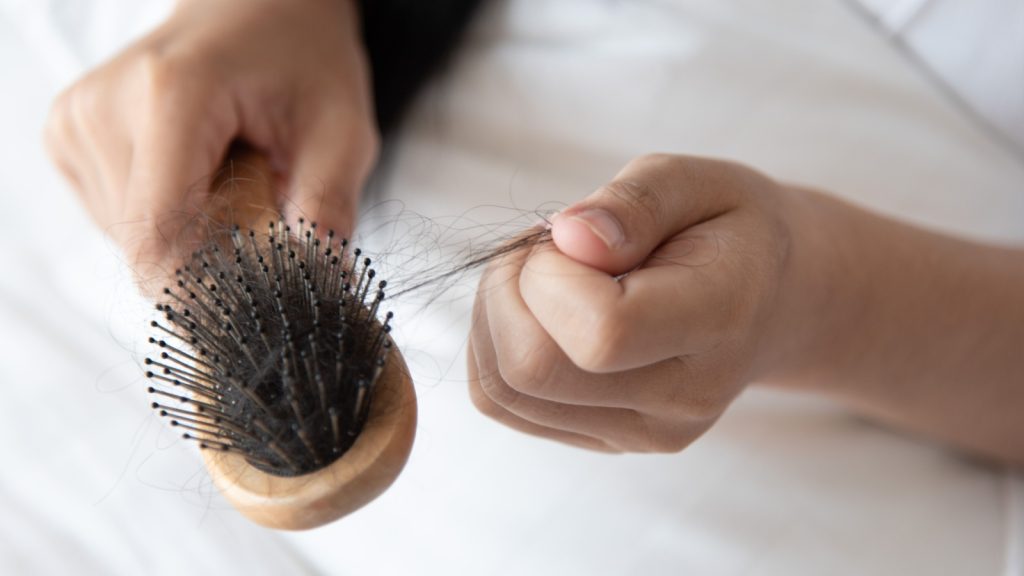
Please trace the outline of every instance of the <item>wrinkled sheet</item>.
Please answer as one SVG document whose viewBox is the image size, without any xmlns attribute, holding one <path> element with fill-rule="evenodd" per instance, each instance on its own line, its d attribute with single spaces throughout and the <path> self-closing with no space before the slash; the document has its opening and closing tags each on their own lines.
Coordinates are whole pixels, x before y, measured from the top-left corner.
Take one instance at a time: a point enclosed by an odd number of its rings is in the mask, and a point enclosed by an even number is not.
<svg viewBox="0 0 1024 576">
<path fill-rule="evenodd" d="M 874 426 L 823 400 L 750 389 L 709 433 L 680 455 L 595 455 L 515 433 L 478 416 L 465 393 L 464 343 L 470 320 L 471 276 L 443 295 L 395 300 L 396 336 L 413 370 L 420 402 L 419 436 L 407 469 L 385 496 L 345 520 L 312 532 L 280 535 L 245 522 L 214 492 L 195 452 L 149 412 L 140 365 L 148 305 L 134 293 L 118 249 L 95 228 L 43 155 L 40 130 L 49 102 L 59 88 L 157 22 L 169 9 L 167 1 L 0 0 L 0 331 L 0 511 L 0 573 L 153 574 L 709 574 L 1022 574 L 1024 499 L 1020 480 L 924 441 Z M 534 219 L 530 211 L 561 206 L 587 194 L 635 155 L 654 150 L 729 157 L 920 224 L 997 242 L 1024 243 L 1024 164 L 963 114 L 859 14 L 841 1 L 674 0 L 622 2 L 511 0 L 489 4 L 452 67 L 425 91 L 370 187 L 358 240 L 386 255 L 381 266 L 400 279 Z"/>
</svg>

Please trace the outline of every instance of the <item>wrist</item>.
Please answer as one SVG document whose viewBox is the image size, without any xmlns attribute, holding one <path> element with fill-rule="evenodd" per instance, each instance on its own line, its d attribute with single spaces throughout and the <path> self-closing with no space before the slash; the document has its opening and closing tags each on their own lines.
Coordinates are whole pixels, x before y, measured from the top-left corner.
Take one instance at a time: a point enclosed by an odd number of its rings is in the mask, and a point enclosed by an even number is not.
<svg viewBox="0 0 1024 576">
<path fill-rule="evenodd" d="M 851 336 L 860 332 L 856 324 L 862 320 L 857 310 L 858 294 L 863 286 L 862 280 L 865 270 L 856 266 L 862 260 L 854 253 L 863 246 L 855 242 L 839 242 L 838 238 L 850 238 L 848 206 L 818 191 L 782 185 L 779 194 L 778 208 L 788 242 L 786 257 L 783 262 L 776 301 L 758 347 L 760 352 L 751 375 L 758 382 L 795 387 L 818 381 L 821 375 L 832 372 L 844 350 L 849 349 Z"/>
</svg>

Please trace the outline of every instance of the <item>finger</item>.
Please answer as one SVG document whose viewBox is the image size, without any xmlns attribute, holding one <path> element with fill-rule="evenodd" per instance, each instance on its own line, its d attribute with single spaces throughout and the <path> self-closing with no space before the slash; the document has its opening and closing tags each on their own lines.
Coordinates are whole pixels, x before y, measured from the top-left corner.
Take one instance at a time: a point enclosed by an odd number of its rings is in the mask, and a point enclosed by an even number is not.
<svg viewBox="0 0 1024 576">
<path fill-rule="evenodd" d="M 80 163 L 85 164 L 93 174 L 95 200 L 104 199 L 107 203 L 121 199 L 128 174 L 131 151 L 130 138 L 126 137 L 125 121 L 121 113 L 123 106 L 122 86 L 111 89 L 90 76 L 80 84 L 70 89 L 64 105 L 65 113 L 69 115 L 74 126 L 78 145 L 76 152 Z M 104 206 L 108 212 L 118 213 L 114 206 Z"/>
<path fill-rule="evenodd" d="M 664 391 L 670 385 L 686 382 L 683 366 L 675 361 L 642 367 L 627 373 L 598 374 L 581 370 L 551 336 L 524 301 L 520 291 L 520 278 L 529 249 L 511 254 L 490 267 L 482 278 L 477 301 L 494 305 L 481 306 L 487 316 L 474 322 L 474 332 L 489 326 L 490 345 L 498 352 L 497 363 L 507 385 L 517 392 L 540 399 L 569 404 L 611 408 L 647 409 L 665 402 Z M 637 386 L 635 382 L 644 382 L 645 386 Z"/>
<path fill-rule="evenodd" d="M 295 223 L 299 218 L 318 223 L 318 229 L 324 231 L 333 230 L 344 238 L 351 235 L 361 189 L 376 157 L 376 136 L 365 120 L 339 106 L 332 106 L 304 124 L 293 152 L 293 169 L 286 195 L 285 217 Z"/>
<path fill-rule="evenodd" d="M 136 135 L 125 212 L 131 238 L 121 235 L 123 244 L 134 246 L 129 255 L 137 264 L 144 260 L 159 263 L 171 253 L 174 245 L 194 241 L 184 233 L 186 226 L 203 209 L 204 201 L 209 193 L 209 183 L 238 128 L 238 121 L 229 98 L 210 94 L 200 83 L 159 69 L 150 71 L 149 92 L 135 128 Z"/>
<path fill-rule="evenodd" d="M 469 343 L 467 351 L 469 380 L 468 387 L 471 400 L 476 408 L 484 415 L 502 424 L 520 432 L 539 437 L 555 440 L 566 444 L 597 451 L 613 453 L 617 451 L 603 441 L 596 438 L 590 437 L 536 424 L 515 415 L 491 400 L 482 389 L 479 376 L 480 372 L 472 343 Z"/>
<path fill-rule="evenodd" d="M 690 242 L 684 254 L 674 259 L 676 264 L 644 267 L 620 279 L 570 258 L 551 245 L 538 247 L 523 268 L 518 283 L 522 298 L 532 315 L 577 367 L 589 372 L 608 373 L 635 369 L 677 357 L 705 352 L 723 342 L 740 314 L 745 314 L 750 305 L 741 300 L 736 286 L 744 281 L 743 272 L 723 245 L 730 241 L 723 236 L 729 225 L 727 218 L 697 227 L 686 239 Z M 687 266 L 689 260 L 707 264 Z"/>
<path fill-rule="evenodd" d="M 98 161 L 99 151 L 95 142 L 91 140 L 88 128 L 92 121 L 90 111 L 86 107 L 82 88 L 75 86 L 64 91 L 55 101 L 47 120 L 45 139 L 47 150 L 56 165 L 78 194 L 87 209 L 96 221 L 102 225 L 109 214 L 109 194 L 105 187 L 104 177 Z"/>
<path fill-rule="evenodd" d="M 644 450 L 651 445 L 651 437 L 644 420 L 633 410 L 614 407 L 598 407 L 568 404 L 530 397 L 512 388 L 507 382 L 508 378 L 534 377 L 537 359 L 521 354 L 519 346 L 523 340 L 530 339 L 539 343 L 541 348 L 558 351 L 553 342 L 543 333 L 531 335 L 511 331 L 515 326 L 493 322 L 492 313 L 497 310 L 505 310 L 509 302 L 496 297 L 498 292 L 485 293 L 486 298 L 479 300 L 471 340 L 479 369 L 476 379 L 481 390 L 490 400 L 512 414 L 537 425 L 599 439 L 618 449 Z M 500 268 L 487 274 L 492 278 L 496 276 L 505 293 L 513 282 L 502 281 L 500 277 L 514 269 L 514 265 Z M 550 378 L 552 368 L 541 368 L 542 380 Z M 589 380 L 588 375 L 574 371 L 573 376 L 582 381 Z M 521 260 L 524 255 L 510 255 L 511 260 Z"/>
<path fill-rule="evenodd" d="M 729 211 L 737 205 L 740 191 L 747 188 L 742 179 L 758 177 L 755 173 L 734 167 L 723 162 L 670 155 L 652 155 L 639 158 L 631 162 L 610 182 L 586 198 L 558 214 L 552 222 L 552 238 L 561 251 L 580 262 L 610 274 L 622 274 L 641 264 L 654 249 L 669 237 L 689 227 Z"/>
</svg>

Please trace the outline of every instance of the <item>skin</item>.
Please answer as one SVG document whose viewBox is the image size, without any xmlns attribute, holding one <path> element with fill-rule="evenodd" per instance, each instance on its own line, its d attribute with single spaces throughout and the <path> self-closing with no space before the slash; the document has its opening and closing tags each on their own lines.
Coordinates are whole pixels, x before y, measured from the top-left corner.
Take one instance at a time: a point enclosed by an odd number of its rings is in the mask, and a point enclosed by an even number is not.
<svg viewBox="0 0 1024 576">
<path fill-rule="evenodd" d="M 724 162 L 683 156 L 649 155 L 632 161 L 609 184 L 559 214 L 552 223 L 553 242 L 504 257 L 486 271 L 479 287 L 468 357 L 471 399 L 483 413 L 517 430 L 601 451 L 674 452 L 686 447 L 708 429 L 746 386 L 754 382 L 833 396 L 857 412 L 990 458 L 1020 466 L 1024 455 L 1024 251 L 986 246 L 928 232 L 872 214 L 817 192 L 781 185 L 747 168 Z"/>
<path fill-rule="evenodd" d="M 72 85 L 56 99 L 46 125 L 46 143 L 50 155 L 78 193 L 93 219 L 120 244 L 146 290 L 150 276 L 158 287 L 179 254 L 186 253 L 202 231 L 194 224 L 203 210 L 211 177 L 216 173 L 232 140 L 242 140 L 266 154 L 275 168 L 280 210 L 291 222 L 302 216 L 346 236 L 351 231 L 359 192 L 375 160 L 378 147 L 366 62 L 358 32 L 359 23 L 353 2 L 333 0 L 182 0 L 163 25 Z"/>
<path fill-rule="evenodd" d="M 682 156 L 652 155 L 633 160 L 607 185 L 560 214 L 552 223 L 553 242 L 509 255 L 487 269 L 478 292 L 469 349 L 470 395 L 480 411 L 518 430 L 599 451 L 675 452 L 705 432 L 744 388 L 754 382 L 832 396 L 855 411 L 984 456 L 1019 465 L 1024 462 L 1024 251 L 981 245 L 924 231 L 869 213 L 816 192 L 783 185 L 740 165 Z M 195 223 L 210 189 L 201 185 L 215 173 L 231 141 L 241 139 L 265 153 L 278 170 L 281 211 L 293 221 L 300 215 L 347 235 L 351 228 L 359 192 L 379 146 L 353 4 L 346 0 L 184 0 L 164 25 L 73 85 L 56 100 L 47 125 L 47 147 L 95 220 L 124 248 L 146 289 L 148 277 L 162 285 L 175 257 L 195 239 Z"/>
</svg>

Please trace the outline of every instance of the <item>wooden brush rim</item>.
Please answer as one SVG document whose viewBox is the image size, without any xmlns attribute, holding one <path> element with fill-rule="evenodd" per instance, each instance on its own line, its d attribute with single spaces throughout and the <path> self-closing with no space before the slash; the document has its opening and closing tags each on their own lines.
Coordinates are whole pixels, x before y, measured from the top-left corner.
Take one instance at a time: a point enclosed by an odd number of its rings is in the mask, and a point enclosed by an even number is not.
<svg viewBox="0 0 1024 576">
<path fill-rule="evenodd" d="M 392 346 L 386 365 L 375 385 L 368 416 L 362 431 L 346 453 L 330 465 L 312 473 L 294 477 L 273 476 L 251 465 L 239 454 L 209 449 L 201 451 L 214 483 L 230 503 L 250 519 L 267 527 L 291 530 L 309 529 L 331 522 L 358 509 L 384 492 L 395 480 L 407 461 L 414 440 L 417 417 L 417 402 L 408 369 L 397 347 Z M 233 146 L 211 186 L 210 215 L 219 224 L 259 230 L 278 217 L 273 172 L 265 155 L 245 146 Z"/>
<path fill-rule="evenodd" d="M 344 455 L 323 469 L 302 476 L 286 477 L 271 475 L 251 465 L 240 454 L 209 449 L 203 450 L 204 459 L 215 484 L 229 501 L 248 518 L 267 527 L 291 530 L 309 529 L 329 523 L 358 509 L 384 492 L 394 481 L 405 465 L 414 440 L 417 408 L 415 395 L 405 362 L 394 349 L 376 385 L 366 424 L 354 443 Z"/>
</svg>

